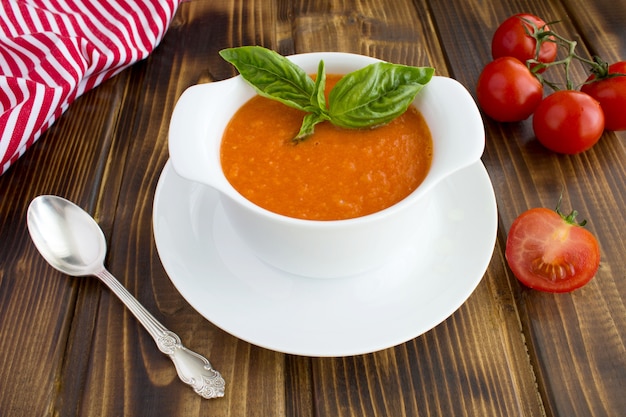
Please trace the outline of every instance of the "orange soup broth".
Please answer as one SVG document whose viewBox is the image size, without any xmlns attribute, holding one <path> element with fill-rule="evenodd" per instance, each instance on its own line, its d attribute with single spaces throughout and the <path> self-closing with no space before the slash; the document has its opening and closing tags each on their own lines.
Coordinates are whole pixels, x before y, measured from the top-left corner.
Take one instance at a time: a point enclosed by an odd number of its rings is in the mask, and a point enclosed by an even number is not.
<svg viewBox="0 0 626 417">
<path fill-rule="evenodd" d="M 256 96 L 241 107 L 229 123 L 223 137 L 221 147 L 221 163 L 224 174 L 233 187 L 248 200 L 272 212 L 295 218 L 315 220 L 337 220 L 359 217 L 385 209 L 402 200 L 418 187 L 428 172 L 432 158 L 432 138 L 426 122 L 418 110 L 412 106 L 403 115 L 386 125 L 370 129 L 343 129 L 324 122 L 315 126 L 315 134 L 296 144 L 291 140 L 298 132 L 305 113 L 273 100 Z M 327 91 L 339 80 L 339 75 L 327 75 Z"/>
</svg>

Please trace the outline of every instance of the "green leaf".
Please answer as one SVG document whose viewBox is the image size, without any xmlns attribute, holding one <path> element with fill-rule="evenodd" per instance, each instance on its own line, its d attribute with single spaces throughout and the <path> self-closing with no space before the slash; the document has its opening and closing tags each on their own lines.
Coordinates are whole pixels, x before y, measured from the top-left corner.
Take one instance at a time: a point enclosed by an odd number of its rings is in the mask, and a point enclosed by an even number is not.
<svg viewBox="0 0 626 417">
<path fill-rule="evenodd" d="M 311 104 L 326 113 L 327 109 L 325 94 L 326 78 L 324 61 L 320 59 L 320 62 L 318 66 L 318 70 L 315 83 L 315 87 L 313 96 L 311 102 Z"/>
<path fill-rule="evenodd" d="M 300 142 L 305 139 L 309 136 L 314 133 L 314 129 L 315 125 L 328 119 L 319 113 L 308 113 L 304 118 L 300 130 L 296 136 L 291 140 L 294 142 Z"/>
<path fill-rule="evenodd" d="M 412 102 L 417 94 L 432 77 L 435 69 L 428 67 L 414 67 L 381 62 L 369 65 L 346 75 L 338 82 L 329 95 L 329 114 L 331 123 L 346 128 L 356 128 L 373 127 L 385 124 L 404 113 Z"/>
<path fill-rule="evenodd" d="M 311 98 L 311 105 L 316 108 L 304 117 L 300 130 L 296 136 L 291 140 L 295 142 L 299 142 L 305 139 L 309 136 L 314 133 L 314 126 L 321 122 L 329 119 L 326 103 L 325 92 L 326 78 L 324 62 L 321 60 L 318 66 L 318 70 L 315 85 L 314 95 Z"/>
<path fill-rule="evenodd" d="M 224 49 L 219 52 L 224 59 L 234 65 L 245 80 L 262 96 L 279 101 L 288 106 L 307 112 L 317 110 L 312 104 L 311 98 L 314 96 L 316 89 L 315 83 L 306 72 L 286 58 L 275 52 L 259 46 L 245 46 L 234 48 Z"/>
<path fill-rule="evenodd" d="M 262 96 L 281 102 L 286 105 L 307 112 L 299 132 L 293 140 L 297 143 L 313 133 L 315 125 L 325 120 L 343 128 L 356 128 L 373 127 L 385 124 L 404 113 L 422 87 L 432 78 L 435 69 L 427 67 L 413 67 L 382 62 L 373 64 L 344 76 L 330 92 L 328 104 L 325 95 L 326 76 L 324 61 L 319 61 L 316 82 L 302 69 L 286 58 L 271 50 L 256 45 L 220 50 L 220 55 L 227 61 L 234 65 L 245 80 Z"/>
</svg>

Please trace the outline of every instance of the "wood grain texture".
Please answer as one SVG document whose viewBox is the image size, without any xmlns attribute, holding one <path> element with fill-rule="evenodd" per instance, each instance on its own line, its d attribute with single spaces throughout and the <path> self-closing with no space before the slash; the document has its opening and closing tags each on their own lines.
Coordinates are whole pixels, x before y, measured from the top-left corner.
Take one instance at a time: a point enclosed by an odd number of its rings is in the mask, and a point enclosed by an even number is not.
<svg viewBox="0 0 626 417">
<path fill-rule="evenodd" d="M 558 32 L 578 41 L 581 53 L 601 55 L 608 60 L 626 59 L 626 3 L 610 0 L 492 1 L 432 0 L 295 0 L 194 0 L 182 3 L 164 39 L 151 56 L 78 99 L 61 119 L 0 180 L 0 416 L 305 416 L 540 416 L 561 417 L 622 415 L 626 407 L 626 264 L 623 259 L 626 248 L 626 177 L 625 132 L 607 132 L 593 149 L 575 157 L 550 154 L 535 141 L 530 123 L 500 124 L 485 118 L 486 148 L 482 159 L 493 182 L 499 209 L 499 233 L 491 262 L 482 282 L 463 306 L 448 319 L 424 335 L 401 345 L 371 354 L 339 358 L 312 358 L 281 354 L 242 342 L 202 318 L 177 292 L 161 266 L 152 235 L 152 202 L 159 175 L 168 158 L 167 137 L 169 118 L 179 96 L 190 85 L 229 78 L 236 72 L 216 54 L 221 48 L 256 43 L 286 54 L 326 50 L 352 52 L 410 65 L 434 65 L 438 74 L 457 78 L 472 94 L 480 71 L 490 59 L 490 38 L 499 23 L 514 12 L 530 11 L 558 24 Z M 59 194 L 78 203 L 96 217 L 109 241 L 108 267 L 162 323 L 178 333 L 187 346 L 208 356 L 227 381 L 226 397 L 206 402 L 178 380 L 172 365 L 123 305 L 95 279 L 71 279 L 48 267 L 30 242 L 24 221 L 27 205 L 37 194 Z M 514 218 L 528 207 L 553 207 L 562 191 L 565 210 L 576 207 L 601 242 L 602 264 L 595 280 L 572 294 L 545 294 L 523 288 L 513 277 L 504 260 L 505 236 Z M 574 68 L 575 77 L 585 79 L 585 67 Z"/>
<path fill-rule="evenodd" d="M 555 197 L 563 191 L 568 210 L 575 208 L 590 221 L 588 228 L 598 236 L 602 249 L 602 263 L 595 280 L 588 286 L 564 297 L 542 294 L 521 288 L 518 295 L 522 319 L 545 405 L 549 415 L 592 415 L 603 416 L 620 415 L 626 407 L 626 400 L 621 393 L 624 382 L 618 382 L 626 369 L 624 292 L 625 266 L 623 259 L 625 218 L 623 210 L 618 209 L 624 202 L 624 167 L 615 162 L 625 160 L 623 144 L 624 132 L 605 134 L 597 148 L 582 155 L 567 157 L 551 155 L 535 144 L 530 133 L 524 132 L 523 146 L 511 155 L 519 156 L 505 176 L 504 184 L 517 178 L 531 178 L 532 182 L 521 183 L 524 201 L 514 194 L 520 191 L 503 186 L 498 192 L 503 229 L 507 230 L 514 217 L 524 206 L 517 206 L 507 211 L 505 204 L 526 202 L 528 206 L 554 206 Z M 625 33 L 623 24 L 611 26 L 607 24 L 610 15 L 624 13 L 624 4 L 609 3 L 595 2 L 591 4 L 566 5 L 565 10 L 584 12 L 575 14 L 570 21 L 565 20 L 557 26 L 568 37 L 579 40 L 582 54 L 586 49 L 607 57 L 623 56 Z M 592 38 L 590 34 L 579 37 L 577 27 L 589 32 L 592 28 L 603 27 L 606 34 L 621 34 L 622 43 L 613 49 L 594 43 L 589 48 L 583 40 Z M 546 13 L 555 18 L 566 14 L 559 8 Z M 493 165 L 492 174 L 505 165 L 500 158 Z M 584 72 L 580 68 L 576 73 L 578 80 L 585 80 Z M 593 14 L 597 7 L 605 8 L 605 15 Z M 597 377 L 600 369 L 606 372 L 605 379 Z M 598 329 L 602 329 L 603 337 L 598 337 Z"/>
<path fill-rule="evenodd" d="M 598 236 L 602 247 L 602 264 L 595 280 L 588 286 L 576 292 L 562 296 L 543 294 L 520 287 L 507 269 L 518 302 L 524 333 L 538 378 L 541 396 L 548 415 L 562 416 L 579 414 L 603 416 L 620 415 L 626 408 L 626 399 L 621 393 L 624 387 L 623 375 L 626 365 L 624 286 L 626 271 L 622 255 L 626 252 L 624 230 L 626 219 L 623 209 L 625 185 L 624 159 L 624 132 L 607 132 L 596 148 L 584 154 L 568 157 L 551 154 L 535 142 L 529 122 L 510 126 L 487 121 L 487 148 L 483 159 L 494 181 L 501 219 L 500 231 L 506 231 L 515 217 L 526 208 L 535 206 L 554 207 L 561 191 L 567 204 L 563 210 L 577 209 L 584 218 L 590 219 L 589 229 Z M 444 46 L 449 51 L 464 38 L 483 38 L 485 44 L 498 22 L 515 12 L 532 10 L 549 21 L 562 19 L 552 27 L 564 36 L 579 41 L 579 54 L 600 54 L 608 59 L 623 58 L 626 33 L 623 23 L 617 24 L 613 17 L 626 14 L 626 4 L 613 2 L 574 2 L 562 5 L 553 2 L 529 8 L 507 9 L 505 5 L 498 7 L 496 19 L 477 16 L 471 20 L 494 23 L 480 35 L 466 33 L 459 37 L 449 31 Z M 455 75 L 470 88 L 475 85 L 481 66 L 477 61 L 475 69 L 462 64 L 467 60 L 455 54 L 450 57 L 452 68 L 465 68 L 463 74 Z M 455 18 L 449 13 L 455 6 L 450 2 L 440 2 L 441 10 L 433 7 L 437 21 Z M 574 77 L 582 82 L 587 77 L 584 66 L 574 66 Z M 467 48 L 484 48 L 478 43 Z M 602 328 L 603 337 L 598 337 L 597 330 Z"/>
<path fill-rule="evenodd" d="M 63 366 L 75 306 L 83 283 L 52 270 L 38 254 L 28 235 L 26 227 L 26 210 L 31 199 L 40 194 L 59 194 L 71 199 L 93 213 L 93 185 L 100 181 L 103 162 L 107 159 L 110 143 L 108 133 L 115 118 L 125 86 L 126 75 L 122 75 L 103 86 L 99 94 L 90 94 L 79 101 L 75 107 L 80 117 L 74 121 L 60 121 L 47 132 L 45 140 L 33 147 L 33 152 L 1 178 L 0 203 L 2 207 L 0 241 L 0 339 L 2 355 L 1 364 L 3 371 L 0 390 L 0 415 L 46 415 L 53 407 L 62 380 L 60 372 Z M 105 219 L 102 226 L 106 231 L 107 223 Z M 111 112 L 98 111 L 107 107 Z"/>
</svg>

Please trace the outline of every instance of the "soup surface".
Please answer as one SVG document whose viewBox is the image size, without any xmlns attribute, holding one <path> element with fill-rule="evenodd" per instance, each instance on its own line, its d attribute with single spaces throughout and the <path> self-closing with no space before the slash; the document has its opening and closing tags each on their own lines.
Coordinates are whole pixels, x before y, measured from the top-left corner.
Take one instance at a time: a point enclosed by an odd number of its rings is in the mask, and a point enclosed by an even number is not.
<svg viewBox="0 0 626 417">
<path fill-rule="evenodd" d="M 316 125 L 314 134 L 297 144 L 290 141 L 298 132 L 305 113 L 273 100 L 256 96 L 241 107 L 231 120 L 223 136 L 221 147 L 221 163 L 224 174 L 233 187 L 246 198 L 257 205 L 273 212 L 296 218 L 315 220 L 335 220 L 359 217 L 385 209 L 405 198 L 423 181 L 430 167 L 432 156 L 432 139 L 428 127 L 419 111 L 412 106 L 403 115 L 386 125 L 371 129 L 343 129 L 324 122 Z M 327 75 L 327 91 L 337 82 L 340 76 Z"/>
</svg>

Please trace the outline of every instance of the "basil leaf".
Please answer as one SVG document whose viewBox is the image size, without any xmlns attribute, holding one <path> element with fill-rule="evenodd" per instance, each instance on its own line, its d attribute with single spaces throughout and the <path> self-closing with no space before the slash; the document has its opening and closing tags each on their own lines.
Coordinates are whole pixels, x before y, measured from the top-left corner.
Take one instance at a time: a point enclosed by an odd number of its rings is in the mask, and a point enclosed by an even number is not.
<svg viewBox="0 0 626 417">
<path fill-rule="evenodd" d="M 315 83 L 315 87 L 313 95 L 311 102 L 312 105 L 325 112 L 327 111 L 325 92 L 326 81 L 325 66 L 324 61 L 320 60 L 318 67 L 318 70 Z"/>
<path fill-rule="evenodd" d="M 315 83 L 306 72 L 286 58 L 271 50 L 257 46 L 246 46 L 221 50 L 219 54 L 227 61 L 235 66 L 244 79 L 262 96 L 279 101 L 288 106 L 307 112 L 316 110 L 311 100 L 315 93 Z"/>
<path fill-rule="evenodd" d="M 326 120 L 339 127 L 352 128 L 374 127 L 385 124 L 404 113 L 422 87 L 432 78 L 435 69 L 427 67 L 413 67 L 382 62 L 373 64 L 344 76 L 331 91 L 327 104 L 324 92 L 326 83 L 325 64 L 319 61 L 316 82 L 303 70 L 286 58 L 271 50 L 256 45 L 220 50 L 220 55 L 227 61 L 234 65 L 245 80 L 262 96 L 281 102 L 286 105 L 306 112 L 299 132 L 293 140 L 297 142 L 312 134 L 316 124 Z"/>
<path fill-rule="evenodd" d="M 331 123 L 346 128 L 356 128 L 371 127 L 386 124 L 406 111 L 416 95 L 432 77 L 435 69 L 428 67 L 414 67 L 381 62 L 367 66 L 344 76 L 331 91 L 329 97 L 329 114 Z"/>
<path fill-rule="evenodd" d="M 309 136 L 314 133 L 314 129 L 315 125 L 327 119 L 328 118 L 319 113 L 308 113 L 304 118 L 300 130 L 296 136 L 291 140 L 296 143 L 300 142 L 305 139 Z"/>
<path fill-rule="evenodd" d="M 296 136 L 291 140 L 294 142 L 299 142 L 305 139 L 309 136 L 314 133 L 314 128 L 316 124 L 329 119 L 326 103 L 325 92 L 326 78 L 324 62 L 321 60 L 318 66 L 318 70 L 315 85 L 314 95 L 311 98 L 311 103 L 316 109 L 304 117 L 300 130 Z"/>
</svg>

